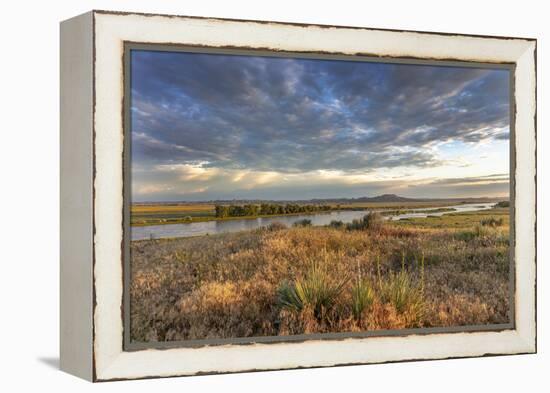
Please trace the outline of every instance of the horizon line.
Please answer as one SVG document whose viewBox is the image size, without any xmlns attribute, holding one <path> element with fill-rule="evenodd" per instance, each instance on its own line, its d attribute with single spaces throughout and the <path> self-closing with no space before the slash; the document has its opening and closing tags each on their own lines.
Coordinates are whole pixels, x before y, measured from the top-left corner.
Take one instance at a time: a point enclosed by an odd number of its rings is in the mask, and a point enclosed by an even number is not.
<svg viewBox="0 0 550 393">
<path fill-rule="evenodd" d="M 139 203 L 202 203 L 217 202 L 240 201 L 262 201 L 285 202 L 303 202 L 312 201 L 335 200 L 347 200 L 370 199 L 379 198 L 385 196 L 393 196 L 399 198 L 403 198 L 415 201 L 440 201 L 449 200 L 472 199 L 509 199 L 511 195 L 501 196 L 483 196 L 479 197 L 471 196 L 464 196 L 440 198 L 420 197 L 407 197 L 395 194 L 381 194 L 376 196 L 346 197 L 330 197 L 324 198 L 320 197 L 303 199 L 276 199 L 254 198 L 225 198 L 201 200 L 153 200 L 131 201 L 132 204 Z"/>
</svg>

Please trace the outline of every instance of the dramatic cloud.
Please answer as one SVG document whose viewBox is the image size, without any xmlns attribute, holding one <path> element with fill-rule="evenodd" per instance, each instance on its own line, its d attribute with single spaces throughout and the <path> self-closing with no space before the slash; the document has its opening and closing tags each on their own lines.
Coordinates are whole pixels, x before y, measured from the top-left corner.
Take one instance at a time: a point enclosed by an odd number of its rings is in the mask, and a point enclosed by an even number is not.
<svg viewBox="0 0 550 393">
<path fill-rule="evenodd" d="M 450 178 L 449 168 L 467 168 L 455 173 L 454 177 L 486 176 L 507 170 L 509 127 L 509 75 L 507 70 L 415 65 L 165 52 L 132 51 L 132 159 L 134 196 L 138 199 L 214 199 L 229 196 L 240 198 L 271 192 L 285 199 L 308 197 L 315 192 L 324 194 L 312 196 L 346 196 L 347 191 L 370 193 L 389 188 L 375 183 L 396 177 L 408 185 L 409 195 L 414 184 L 425 184 L 437 167 Z M 470 193 L 472 185 L 466 181 L 452 186 L 442 183 L 436 186 L 451 188 Z M 499 184 L 500 179 L 488 179 L 485 183 Z M 500 165 L 494 166 L 494 157 L 501 157 Z M 505 193 L 500 185 L 493 193 Z M 416 174 L 405 176 L 407 171 Z"/>
</svg>

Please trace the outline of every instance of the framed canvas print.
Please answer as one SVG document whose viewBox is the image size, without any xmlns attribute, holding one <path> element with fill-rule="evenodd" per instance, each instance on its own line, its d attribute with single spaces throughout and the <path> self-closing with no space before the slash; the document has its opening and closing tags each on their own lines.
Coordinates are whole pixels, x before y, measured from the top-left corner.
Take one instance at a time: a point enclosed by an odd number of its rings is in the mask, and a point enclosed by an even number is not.
<svg viewBox="0 0 550 393">
<path fill-rule="evenodd" d="M 127 379 L 529 353 L 536 352 L 536 39 L 498 37 L 93 11 L 61 23 L 61 368 L 93 382 Z"/>
</svg>

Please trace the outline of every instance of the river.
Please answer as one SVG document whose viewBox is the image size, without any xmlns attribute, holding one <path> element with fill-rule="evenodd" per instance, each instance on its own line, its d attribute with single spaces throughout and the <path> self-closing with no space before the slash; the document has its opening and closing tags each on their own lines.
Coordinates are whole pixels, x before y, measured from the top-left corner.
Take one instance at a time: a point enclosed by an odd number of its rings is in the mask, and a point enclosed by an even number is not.
<svg viewBox="0 0 550 393">
<path fill-rule="evenodd" d="M 208 234 L 210 235 L 229 232 L 235 232 L 254 229 L 266 226 L 274 222 L 280 222 L 290 227 L 296 222 L 305 219 L 311 220 L 313 226 L 328 225 L 331 221 L 336 220 L 348 223 L 355 219 L 359 219 L 372 210 L 362 210 L 358 211 L 336 211 L 323 213 L 285 216 L 260 217 L 253 219 L 242 219 L 172 224 L 144 226 L 131 226 L 131 240 L 136 240 L 199 236 Z M 464 204 L 446 207 L 456 209 L 453 211 L 437 212 L 438 207 L 434 207 L 432 212 L 429 212 L 430 208 L 406 209 L 411 212 L 392 216 L 386 216 L 387 219 L 396 220 L 410 218 L 420 218 L 429 216 L 440 216 L 451 213 L 485 210 L 492 208 L 496 203 L 478 203 L 476 204 Z M 374 210 L 381 212 L 393 209 Z"/>
</svg>

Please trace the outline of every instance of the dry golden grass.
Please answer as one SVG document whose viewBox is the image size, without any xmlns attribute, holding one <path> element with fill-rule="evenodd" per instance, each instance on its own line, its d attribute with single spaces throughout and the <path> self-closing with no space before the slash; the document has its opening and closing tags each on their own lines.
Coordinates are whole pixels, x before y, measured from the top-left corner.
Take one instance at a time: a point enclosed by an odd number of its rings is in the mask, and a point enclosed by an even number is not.
<svg viewBox="0 0 550 393">
<path fill-rule="evenodd" d="M 131 214 L 148 213 L 170 213 L 193 212 L 214 212 L 214 204 L 190 203 L 185 204 L 133 204 L 131 207 Z"/>
<path fill-rule="evenodd" d="M 133 204 L 131 207 L 131 225 L 154 225 L 175 223 L 210 220 L 214 218 L 214 205 L 203 203 L 187 203 L 183 204 Z"/>
<path fill-rule="evenodd" d="M 458 228 L 387 224 L 376 230 L 348 230 L 340 228 L 316 227 L 275 228 L 182 239 L 137 241 L 132 243 L 131 320 L 131 338 L 138 341 L 158 341 L 360 331 L 368 330 L 501 323 L 509 322 L 509 259 L 508 226 L 477 228 L 482 217 L 469 214 L 470 226 L 466 226 L 462 216 Z M 298 293 L 298 307 L 289 306 L 281 301 L 281 289 L 284 284 Z M 319 300 L 319 296 L 333 296 L 329 299 Z M 340 285 L 337 291 L 330 291 Z"/>
</svg>

